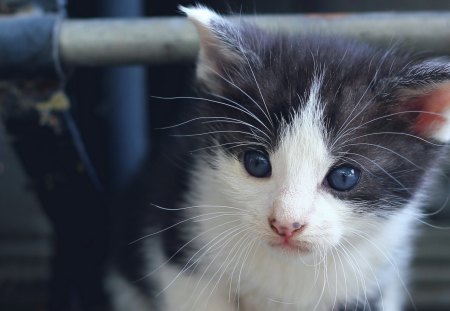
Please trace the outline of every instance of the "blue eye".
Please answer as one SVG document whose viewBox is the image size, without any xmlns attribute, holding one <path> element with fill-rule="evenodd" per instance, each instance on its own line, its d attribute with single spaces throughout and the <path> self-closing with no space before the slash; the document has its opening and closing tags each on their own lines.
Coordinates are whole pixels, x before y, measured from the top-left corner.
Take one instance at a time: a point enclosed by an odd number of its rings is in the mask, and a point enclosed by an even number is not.
<svg viewBox="0 0 450 311">
<path fill-rule="evenodd" d="M 253 150 L 249 150 L 244 153 L 244 166 L 248 173 L 253 176 L 258 178 L 269 177 L 271 174 L 271 166 L 270 161 L 267 155 L 260 151 Z"/>
<path fill-rule="evenodd" d="M 351 166 L 347 165 L 343 165 L 330 170 L 326 178 L 330 187 L 338 191 L 346 191 L 350 190 L 355 187 L 358 183 L 360 179 L 361 174 L 360 170 Z"/>
</svg>

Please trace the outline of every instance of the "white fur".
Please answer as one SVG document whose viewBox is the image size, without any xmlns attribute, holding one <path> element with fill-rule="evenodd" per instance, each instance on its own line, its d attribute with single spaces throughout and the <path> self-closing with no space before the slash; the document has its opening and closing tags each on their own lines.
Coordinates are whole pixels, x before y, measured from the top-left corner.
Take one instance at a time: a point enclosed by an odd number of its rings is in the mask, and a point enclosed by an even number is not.
<svg viewBox="0 0 450 311">
<path fill-rule="evenodd" d="M 201 251 L 192 257 L 200 263 L 193 271 L 178 273 L 168 269 L 164 278 L 171 303 L 169 310 L 203 310 L 205 305 L 212 306 L 209 310 L 234 310 L 238 308 L 245 311 L 286 310 L 329 311 L 337 304 L 343 304 L 356 298 L 363 303 L 366 296 L 379 293 L 383 296 L 382 308 L 386 311 L 397 311 L 403 302 L 403 268 L 395 261 L 403 256 L 399 251 L 410 239 L 411 225 L 416 216 L 413 207 L 407 208 L 385 220 L 368 215 L 354 214 L 353 207 L 335 198 L 320 186 L 334 160 L 327 150 L 327 139 L 321 121 L 319 90 L 320 79 L 313 86 L 305 108 L 285 130 L 281 145 L 270 157 L 272 164 L 272 176 L 264 180 L 249 176 L 239 160 L 219 154 L 217 160 L 218 172 L 201 163 L 196 169 L 197 173 L 192 181 L 191 197 L 187 199 L 187 206 L 200 206 L 192 209 L 193 215 L 206 215 L 198 223 L 201 227 L 201 234 L 196 240 Z M 280 238 L 269 228 L 268 219 L 274 204 L 281 204 L 288 217 L 308 224 L 305 231 L 295 239 L 313 244 L 315 248 L 311 254 L 287 252 L 269 245 Z M 363 237 L 356 235 L 352 231 L 359 231 Z M 240 298 L 234 301 L 235 294 Z"/>
<path fill-rule="evenodd" d="M 223 20 L 223 18 L 219 15 L 213 11 L 203 6 L 199 5 L 194 7 L 189 7 L 179 6 L 179 9 L 188 16 L 188 18 L 196 22 L 198 22 L 206 26 L 209 26 L 212 20 Z"/>
</svg>

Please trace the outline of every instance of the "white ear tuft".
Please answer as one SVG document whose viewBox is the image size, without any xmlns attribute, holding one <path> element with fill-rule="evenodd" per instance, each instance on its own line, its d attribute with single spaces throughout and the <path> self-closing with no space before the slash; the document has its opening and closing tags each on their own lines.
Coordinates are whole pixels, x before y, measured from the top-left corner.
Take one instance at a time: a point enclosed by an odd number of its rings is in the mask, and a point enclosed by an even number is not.
<svg viewBox="0 0 450 311">
<path fill-rule="evenodd" d="M 255 64 L 259 64 L 259 58 L 255 50 L 255 46 L 249 43 L 257 41 L 252 38 L 259 30 L 243 23 L 235 23 L 221 16 L 212 10 L 200 5 L 192 7 L 187 7 L 179 6 L 180 11 L 186 14 L 188 18 L 194 25 L 197 31 L 199 39 L 199 50 L 196 73 L 198 81 L 215 93 L 220 94 L 224 86 L 223 75 L 227 75 L 231 72 L 237 72 L 242 70 L 243 64 L 250 62 Z"/>
<path fill-rule="evenodd" d="M 180 11 L 186 14 L 188 19 L 192 21 L 198 33 L 200 46 L 196 72 L 198 80 L 203 82 L 207 87 L 218 92 L 222 83 L 219 77 L 223 74 L 225 68 L 241 62 L 242 58 L 239 54 L 241 43 L 237 38 L 239 31 L 229 22 L 218 14 L 204 6 L 198 5 L 193 7 L 187 7 L 179 6 Z"/>
<path fill-rule="evenodd" d="M 223 20 L 223 18 L 215 12 L 212 10 L 204 6 L 200 5 L 188 7 L 185 7 L 180 5 L 179 10 L 185 14 L 188 18 L 194 22 L 196 22 L 204 25 L 205 26 L 209 26 L 213 20 Z"/>
</svg>

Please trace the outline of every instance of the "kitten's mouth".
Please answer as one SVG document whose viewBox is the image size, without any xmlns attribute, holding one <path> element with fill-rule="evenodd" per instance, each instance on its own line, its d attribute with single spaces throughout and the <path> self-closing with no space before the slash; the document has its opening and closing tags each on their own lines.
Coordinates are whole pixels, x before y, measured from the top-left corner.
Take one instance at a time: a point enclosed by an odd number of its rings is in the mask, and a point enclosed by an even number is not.
<svg viewBox="0 0 450 311">
<path fill-rule="evenodd" d="M 286 240 L 282 240 L 282 241 L 273 242 L 269 243 L 270 246 L 283 250 L 283 251 L 294 252 L 297 254 L 307 254 L 311 252 L 312 250 L 312 244 L 307 242 L 299 241 Z"/>
</svg>

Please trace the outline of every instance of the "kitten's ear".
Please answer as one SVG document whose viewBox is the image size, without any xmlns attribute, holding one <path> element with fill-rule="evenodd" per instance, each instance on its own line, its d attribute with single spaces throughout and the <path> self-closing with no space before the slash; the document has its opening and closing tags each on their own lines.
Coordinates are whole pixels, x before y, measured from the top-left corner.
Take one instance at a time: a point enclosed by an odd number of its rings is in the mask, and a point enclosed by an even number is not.
<svg viewBox="0 0 450 311">
<path fill-rule="evenodd" d="M 411 129 L 413 133 L 422 137 L 436 140 L 442 143 L 450 143 L 450 60 L 441 58 L 438 58 L 413 65 L 407 69 L 404 74 L 390 81 L 389 93 L 394 94 L 397 104 L 395 110 L 401 115 L 408 116 L 415 115 L 412 122 Z M 408 111 L 415 111 L 419 113 L 408 113 Z"/>
<path fill-rule="evenodd" d="M 197 64 L 196 74 L 198 79 L 212 91 L 220 93 L 221 88 L 225 83 L 224 79 L 232 70 L 237 71 L 250 61 L 254 67 L 258 62 L 258 58 L 243 38 L 243 34 L 246 30 L 245 28 L 224 18 L 213 11 L 203 6 L 198 5 L 194 7 L 186 7 L 180 6 L 179 9 L 186 14 L 195 26 L 199 36 L 200 48 Z"/>
</svg>

